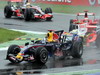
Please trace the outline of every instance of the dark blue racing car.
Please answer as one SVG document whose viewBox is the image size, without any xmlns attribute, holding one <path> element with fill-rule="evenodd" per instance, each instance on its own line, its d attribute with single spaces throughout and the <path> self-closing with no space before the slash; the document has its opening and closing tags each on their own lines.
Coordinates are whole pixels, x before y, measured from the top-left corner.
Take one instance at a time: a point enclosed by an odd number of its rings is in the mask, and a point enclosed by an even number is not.
<svg viewBox="0 0 100 75">
<path fill-rule="evenodd" d="M 58 34 L 60 31 L 60 35 L 59 38 L 60 38 L 59 40 L 58 38 L 59 42 L 48 42 L 45 40 L 30 41 L 32 42 L 32 44 L 26 43 L 25 44 L 25 45 L 22 49 L 21 46 L 15 45 L 11 45 L 8 49 L 6 59 L 7 59 L 13 63 L 19 63 L 23 61 L 37 62 L 41 64 L 45 64 L 47 62 L 48 58 L 49 55 L 50 57 L 57 56 L 64 56 L 62 57 L 71 56 L 74 58 L 81 58 L 81 57 L 83 53 L 83 46 L 82 39 L 76 34 L 68 33 L 64 33 L 64 31 L 63 30 L 59 30 L 59 31 L 55 31 L 55 34 L 59 35 Z"/>
</svg>

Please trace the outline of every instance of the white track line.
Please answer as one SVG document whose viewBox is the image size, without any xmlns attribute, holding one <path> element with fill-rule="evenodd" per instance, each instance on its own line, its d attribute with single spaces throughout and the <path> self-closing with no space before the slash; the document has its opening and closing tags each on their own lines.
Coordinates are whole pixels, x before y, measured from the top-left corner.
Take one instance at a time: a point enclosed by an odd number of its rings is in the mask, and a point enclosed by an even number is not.
<svg viewBox="0 0 100 75">
<path fill-rule="evenodd" d="M 28 33 L 39 34 L 46 34 L 46 32 L 40 32 L 32 31 L 20 30 L 14 29 L 10 29 L 10 30 L 22 32 Z M 8 47 L 3 47 L 5 48 L 0 48 L 0 51 L 3 51 L 8 50 Z"/>
<path fill-rule="evenodd" d="M 8 50 L 8 47 L 3 47 L 5 48 L 0 48 L 0 51 L 4 51 Z"/>
<path fill-rule="evenodd" d="M 9 29 L 12 30 L 22 32 L 28 33 L 39 34 L 46 34 L 46 32 L 41 32 L 31 31 L 21 30 L 13 29 Z"/>
</svg>

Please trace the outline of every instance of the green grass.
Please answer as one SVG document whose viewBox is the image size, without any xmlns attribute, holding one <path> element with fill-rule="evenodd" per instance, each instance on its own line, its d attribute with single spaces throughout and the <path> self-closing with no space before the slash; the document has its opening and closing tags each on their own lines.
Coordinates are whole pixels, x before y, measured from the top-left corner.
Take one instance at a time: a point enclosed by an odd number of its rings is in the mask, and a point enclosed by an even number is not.
<svg viewBox="0 0 100 75">
<path fill-rule="evenodd" d="M 100 9 L 100 7 L 88 6 L 77 6 L 63 5 L 49 4 L 37 3 L 33 3 L 33 5 L 39 5 L 39 6 L 43 8 L 41 9 L 44 9 L 48 7 L 51 7 L 53 11 L 53 12 L 60 13 L 69 13 L 67 14 L 71 13 L 69 14 L 75 14 L 79 12 L 83 12 L 85 10 L 89 10 L 89 12 L 93 12 L 99 15 Z M 8 3 L 5 1 L 0 1 L 0 9 L 4 8 L 4 6 Z"/>
<path fill-rule="evenodd" d="M 6 42 L 9 41 L 14 40 L 14 39 L 24 35 L 26 34 L 24 33 L 19 32 L 6 29 L 2 28 L 0 28 L 0 43 Z"/>
</svg>

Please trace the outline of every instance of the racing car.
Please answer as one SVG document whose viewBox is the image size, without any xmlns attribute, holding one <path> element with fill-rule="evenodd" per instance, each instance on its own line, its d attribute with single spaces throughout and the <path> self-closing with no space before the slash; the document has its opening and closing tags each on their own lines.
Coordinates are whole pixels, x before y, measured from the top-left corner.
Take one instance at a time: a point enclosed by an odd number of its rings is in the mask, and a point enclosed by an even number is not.
<svg viewBox="0 0 100 75">
<path fill-rule="evenodd" d="M 69 32 L 73 30 L 74 28 L 75 30 L 75 26 L 79 23 L 87 23 L 89 25 L 94 25 L 92 26 L 99 25 L 100 23 L 100 19 L 95 19 L 95 13 L 88 13 L 88 10 L 85 10 L 84 13 L 78 13 L 76 17 L 76 19 L 71 19 L 70 22 Z"/>
<path fill-rule="evenodd" d="M 65 58 L 67 56 L 72 56 L 74 58 L 81 58 L 81 57 L 83 53 L 83 44 L 81 38 L 76 34 L 68 33 L 64 33 L 64 30 L 58 30 L 60 31 L 55 31 L 55 35 L 57 36 L 56 39 L 62 38 L 58 41 L 60 42 L 48 42 L 45 40 L 32 40 L 30 44 L 29 45 L 29 41 L 27 44 L 26 42 L 24 46 L 12 45 L 10 45 L 7 52 L 6 59 L 12 62 L 13 63 L 19 63 L 23 61 L 36 62 L 41 64 L 45 64 L 47 62 L 48 58 L 48 56 L 52 57 L 57 56 L 61 56 Z M 62 35 L 58 36 L 59 32 Z"/>
<path fill-rule="evenodd" d="M 26 0 L 24 1 L 27 1 L 23 3 L 22 0 L 12 0 L 8 2 L 8 3 L 4 8 L 4 14 L 5 18 L 11 18 L 13 16 L 20 18 L 24 18 L 25 21 L 36 20 L 42 20 L 51 21 L 51 20 L 53 17 L 52 13 L 52 9 L 51 8 L 47 8 L 43 11 L 41 7 L 37 6 L 33 6 Z"/>
<path fill-rule="evenodd" d="M 94 42 L 95 42 L 96 45 L 99 49 L 100 47 L 100 42 L 99 44 L 100 40 L 100 29 L 99 24 L 100 26 L 100 20 L 99 19 L 95 19 L 95 14 L 93 13 L 88 13 L 87 9 L 85 12 L 86 13 L 78 13 L 77 15 L 77 19 L 73 20 L 70 20 L 70 23 L 69 32 L 74 31 L 76 30 L 77 34 L 83 38 L 81 39 L 85 40 L 83 41 L 88 47 L 89 45 L 89 43 Z M 84 19 L 81 18 L 80 20 L 79 16 L 84 16 Z"/>
</svg>

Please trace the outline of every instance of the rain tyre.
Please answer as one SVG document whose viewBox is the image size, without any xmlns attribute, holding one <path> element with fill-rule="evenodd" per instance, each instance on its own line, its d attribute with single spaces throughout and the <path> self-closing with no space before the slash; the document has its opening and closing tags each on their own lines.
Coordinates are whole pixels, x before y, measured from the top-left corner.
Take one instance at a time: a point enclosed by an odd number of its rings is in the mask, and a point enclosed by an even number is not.
<svg viewBox="0 0 100 75">
<path fill-rule="evenodd" d="M 34 15 L 31 8 L 26 8 L 24 15 L 25 22 L 26 21 L 30 21 L 32 19 L 32 15 L 34 18 Z"/>
<path fill-rule="evenodd" d="M 45 10 L 45 14 L 52 13 L 52 9 L 50 8 L 46 8 Z"/>
<path fill-rule="evenodd" d="M 5 6 L 4 10 L 4 14 L 5 18 L 11 18 L 11 17 L 13 13 L 13 12 L 10 6 Z"/>
<path fill-rule="evenodd" d="M 81 58 L 81 57 L 83 53 L 83 43 L 80 41 L 76 41 L 73 43 L 72 52 L 72 57 L 75 58 Z"/>
<path fill-rule="evenodd" d="M 45 64 L 47 62 L 48 58 L 48 52 L 46 48 L 44 47 L 39 47 L 37 48 L 36 49 L 36 58 L 37 62 L 41 64 Z"/>
<path fill-rule="evenodd" d="M 6 59 L 7 59 L 13 63 L 16 63 L 16 61 L 11 59 L 9 59 L 9 55 L 12 55 L 14 57 L 21 51 L 20 47 L 17 45 L 12 45 L 8 48 L 7 55 Z M 17 61 L 18 64 L 20 61 Z"/>
<path fill-rule="evenodd" d="M 70 23 L 69 32 L 73 30 L 73 20 L 71 18 Z"/>
</svg>

